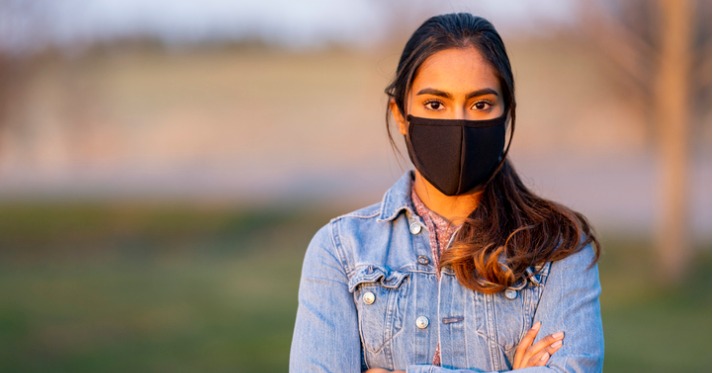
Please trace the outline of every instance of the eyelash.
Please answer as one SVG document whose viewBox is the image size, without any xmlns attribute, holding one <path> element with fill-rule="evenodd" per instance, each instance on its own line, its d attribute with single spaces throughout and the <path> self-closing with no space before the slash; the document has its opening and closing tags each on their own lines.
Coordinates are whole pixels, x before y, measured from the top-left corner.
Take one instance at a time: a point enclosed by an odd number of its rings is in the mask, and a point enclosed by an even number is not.
<svg viewBox="0 0 713 373">
<path fill-rule="evenodd" d="M 431 104 L 436 103 L 440 104 L 441 106 L 445 105 L 441 101 L 437 100 L 427 100 L 424 104 L 424 105 L 428 110 L 432 110 L 436 111 L 442 109 L 435 109 L 431 108 Z M 492 107 L 493 105 L 492 103 L 486 100 L 482 100 L 475 102 L 472 106 L 472 108 L 474 108 L 477 110 L 484 110 L 488 109 L 487 107 L 482 109 L 478 109 L 474 107 L 479 104 L 484 104 L 488 106 L 488 107 Z"/>
<path fill-rule="evenodd" d="M 492 103 L 486 100 L 481 100 L 474 103 L 473 106 L 474 107 L 479 104 L 484 104 L 488 106 L 488 107 L 492 107 L 493 106 Z M 488 108 L 483 108 L 485 109 L 476 109 L 479 110 L 484 110 Z"/>
<path fill-rule="evenodd" d="M 427 110 L 432 110 L 436 111 L 441 109 L 435 109 L 431 108 L 431 104 L 436 103 L 440 104 L 442 108 L 442 106 L 444 106 L 443 102 L 442 102 L 438 100 L 427 100 L 424 104 Z"/>
</svg>

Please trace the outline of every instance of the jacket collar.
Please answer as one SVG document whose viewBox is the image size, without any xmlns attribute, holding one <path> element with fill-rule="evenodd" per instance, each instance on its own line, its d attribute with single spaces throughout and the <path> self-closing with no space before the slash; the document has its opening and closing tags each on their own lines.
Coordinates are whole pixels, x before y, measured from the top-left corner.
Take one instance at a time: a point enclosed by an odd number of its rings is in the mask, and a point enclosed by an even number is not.
<svg viewBox="0 0 713 373">
<path fill-rule="evenodd" d="M 411 197 L 411 191 L 414 179 L 414 172 L 410 170 L 403 174 L 393 186 L 385 193 L 381 203 L 381 211 L 377 221 L 392 221 L 398 216 L 401 211 L 406 210 L 410 216 L 414 216 L 414 209 Z"/>
</svg>

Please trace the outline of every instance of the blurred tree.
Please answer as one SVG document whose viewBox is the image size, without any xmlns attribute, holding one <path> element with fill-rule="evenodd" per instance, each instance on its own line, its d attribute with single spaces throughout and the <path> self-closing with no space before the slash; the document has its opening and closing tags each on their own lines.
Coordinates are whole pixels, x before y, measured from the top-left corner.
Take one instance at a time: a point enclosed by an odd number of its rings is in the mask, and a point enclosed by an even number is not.
<svg viewBox="0 0 713 373">
<path fill-rule="evenodd" d="M 33 60 L 29 56 L 46 44 L 45 36 L 42 25 L 48 16 L 43 2 L 31 2 L 20 0 L 5 0 L 0 2 L 0 145 L 7 138 L 9 133 L 13 133 L 13 139 L 21 141 L 20 146 L 25 146 L 30 142 L 31 132 L 21 124 L 18 115 L 24 102 L 25 91 L 32 69 Z M 0 148 L 0 156 L 5 149 Z"/>
<path fill-rule="evenodd" d="M 688 169 L 693 147 L 690 139 L 696 129 L 693 125 L 696 114 L 704 109 L 710 110 L 711 68 L 711 2 L 686 0 L 633 0 L 624 2 L 609 0 L 592 1 L 585 2 L 581 10 L 586 35 L 601 48 L 617 68 L 631 94 L 632 103 L 641 105 L 652 128 L 659 168 L 658 197 L 653 203 L 658 207 L 657 224 L 655 228 L 656 253 L 661 279 L 666 283 L 673 284 L 681 282 L 691 259 L 690 218 L 687 210 L 690 179 Z"/>
</svg>

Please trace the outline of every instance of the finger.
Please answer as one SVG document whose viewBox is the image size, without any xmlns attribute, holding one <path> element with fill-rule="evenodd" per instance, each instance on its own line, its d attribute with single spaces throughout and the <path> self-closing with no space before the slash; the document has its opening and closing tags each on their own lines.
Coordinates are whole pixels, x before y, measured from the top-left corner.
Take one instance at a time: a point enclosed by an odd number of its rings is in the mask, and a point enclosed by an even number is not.
<svg viewBox="0 0 713 373">
<path fill-rule="evenodd" d="M 563 346 L 563 340 L 558 340 L 553 343 L 545 348 L 545 351 L 551 356 Z"/>
<path fill-rule="evenodd" d="M 516 355 L 517 352 L 524 353 L 533 343 L 539 331 L 541 326 L 541 322 L 537 321 L 525 334 L 519 343 L 516 349 Z"/>
<path fill-rule="evenodd" d="M 540 352 L 545 351 L 549 348 L 559 349 L 562 346 L 556 342 L 563 342 L 564 336 L 564 332 L 558 332 L 547 336 L 543 338 L 539 341 L 533 344 L 527 351 L 529 354 L 531 356 Z"/>
<path fill-rule="evenodd" d="M 548 360 L 549 360 L 550 354 L 545 351 L 540 352 L 534 355 L 529 358 L 527 367 L 543 366 L 547 364 Z"/>
<path fill-rule="evenodd" d="M 559 340 L 552 344 L 553 345 L 548 346 L 543 350 L 538 352 L 534 355 L 530 357 L 528 361 L 530 365 L 527 366 L 545 366 L 548 362 L 551 357 L 561 348 L 563 344 L 562 340 Z"/>
<path fill-rule="evenodd" d="M 526 333 L 523 337 L 517 346 L 514 358 L 514 365 L 519 366 L 523 358 L 525 353 L 534 341 L 539 331 L 541 326 L 541 321 L 537 321 Z"/>
</svg>

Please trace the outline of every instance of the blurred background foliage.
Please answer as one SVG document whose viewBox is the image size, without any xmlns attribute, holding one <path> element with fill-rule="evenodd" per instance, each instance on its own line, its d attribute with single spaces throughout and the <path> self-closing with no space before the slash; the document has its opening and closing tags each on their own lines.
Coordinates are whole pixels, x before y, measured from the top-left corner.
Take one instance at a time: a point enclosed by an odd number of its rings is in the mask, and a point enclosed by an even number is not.
<svg viewBox="0 0 713 373">
<path fill-rule="evenodd" d="M 711 7 L 705 1 L 545 1 L 539 2 L 451 1 L 436 5 L 423 1 L 357 1 L 336 6 L 326 1 L 256 3 L 213 0 L 196 5 L 186 1 L 9 1 L 0 1 L 0 298 L 0 371 L 199 371 L 286 372 L 302 257 L 312 234 L 332 217 L 376 201 L 409 165 L 402 147 L 400 156 L 390 150 L 384 126 L 385 88 L 407 37 L 429 15 L 453 11 L 469 11 L 489 18 L 502 33 L 515 68 L 518 97 L 518 126 L 511 158 L 525 180 L 536 192 L 580 210 L 592 220 L 605 246 L 600 263 L 606 348 L 605 371 L 694 372 L 711 370 L 711 105 Z"/>
</svg>

